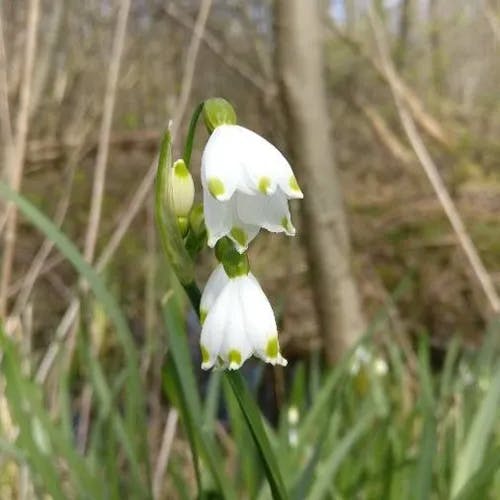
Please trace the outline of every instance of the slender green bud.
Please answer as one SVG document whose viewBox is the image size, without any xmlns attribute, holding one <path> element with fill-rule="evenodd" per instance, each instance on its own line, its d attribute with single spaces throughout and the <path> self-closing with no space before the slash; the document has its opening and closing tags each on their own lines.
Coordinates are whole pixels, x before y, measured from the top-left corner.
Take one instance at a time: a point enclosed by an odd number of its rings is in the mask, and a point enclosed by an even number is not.
<svg viewBox="0 0 500 500">
<path fill-rule="evenodd" d="M 222 264 L 227 275 L 231 278 L 248 275 L 250 271 L 247 253 L 241 254 L 236 250 L 232 241 L 229 238 L 225 237 L 218 241 L 215 247 L 215 254 L 218 261 Z"/>
<path fill-rule="evenodd" d="M 211 98 L 204 101 L 203 111 L 203 115 L 206 126 L 210 133 L 217 127 L 221 125 L 236 125 L 237 119 L 235 111 L 231 104 L 226 100 L 222 98 Z"/>
<path fill-rule="evenodd" d="M 173 165 L 172 169 L 170 170 L 172 190 L 172 194 L 174 213 L 177 217 L 187 218 L 191 210 L 194 200 L 194 196 L 195 192 L 193 179 L 183 160 L 179 158 Z"/>
</svg>

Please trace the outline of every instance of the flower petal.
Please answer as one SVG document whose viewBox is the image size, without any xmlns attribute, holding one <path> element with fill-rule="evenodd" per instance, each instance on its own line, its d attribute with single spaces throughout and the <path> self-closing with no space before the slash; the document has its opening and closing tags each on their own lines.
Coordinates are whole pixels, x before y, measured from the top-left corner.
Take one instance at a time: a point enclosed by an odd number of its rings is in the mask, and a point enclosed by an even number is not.
<svg viewBox="0 0 500 500">
<path fill-rule="evenodd" d="M 207 243 L 212 249 L 220 238 L 227 236 L 233 241 L 238 252 L 243 254 L 247 249 L 249 243 L 253 240 L 260 230 L 260 226 L 246 223 L 239 218 L 236 207 L 236 201 L 237 197 L 233 196 L 231 200 L 223 202 L 217 200 L 204 190 L 203 196 L 204 200 L 204 213 L 208 239 Z"/>
<path fill-rule="evenodd" d="M 236 208 L 240 219 L 246 223 L 262 227 L 272 232 L 284 232 L 291 236 L 295 235 L 295 228 L 292 224 L 286 196 L 279 188 L 272 196 L 258 195 L 251 196 L 241 193 L 236 193 Z"/>
<path fill-rule="evenodd" d="M 231 200 L 223 202 L 219 201 L 213 197 L 205 190 L 203 192 L 203 200 L 205 223 L 207 230 L 208 246 L 212 248 L 214 247 L 218 240 L 229 233 L 232 227 L 233 211 L 232 204 L 234 204 L 234 200 Z"/>
<path fill-rule="evenodd" d="M 245 330 L 248 338 L 251 344 L 255 355 L 268 362 L 274 365 L 278 364 L 286 366 L 287 362 L 281 355 L 279 348 L 277 326 L 272 308 L 267 298 L 255 277 L 251 273 L 241 285 L 240 294 L 241 300 L 244 305 L 243 309 Z"/>
<path fill-rule="evenodd" d="M 220 354 L 222 344 L 224 339 L 225 329 L 229 318 L 227 313 L 228 307 L 232 307 L 231 295 L 230 291 L 226 293 L 229 283 L 222 291 L 209 311 L 202 328 L 200 339 L 200 345 L 202 357 L 202 363 L 201 368 L 207 370 L 213 367 L 216 363 Z"/>
<path fill-rule="evenodd" d="M 243 312 L 246 306 L 241 300 L 240 288 L 247 278 L 246 276 L 232 279 L 228 285 L 224 288 L 223 293 L 227 295 L 227 301 L 224 305 L 226 308 L 227 321 L 225 326 L 223 339 L 220 351 L 220 356 L 224 361 L 226 366 L 231 370 L 237 369 L 252 355 L 252 346 L 250 343 L 245 331 L 244 316 Z M 215 307 L 218 305 L 218 300 Z"/>
<path fill-rule="evenodd" d="M 239 217 L 233 215 L 233 225 L 228 235 L 233 242 L 237 251 L 241 254 L 247 250 L 249 244 L 255 237 L 258 233 L 260 229 L 260 225 L 252 225 L 244 223 Z"/>
<path fill-rule="evenodd" d="M 282 191 L 286 194 L 288 198 L 295 199 L 299 199 L 303 198 L 303 194 L 296 178 L 287 160 L 283 156 L 283 161 L 276 165 L 276 179 L 278 184 Z"/>
<path fill-rule="evenodd" d="M 209 192 L 215 198 L 220 201 L 225 201 L 229 200 L 240 182 L 240 178 L 242 174 L 242 165 L 240 160 L 239 147 L 238 141 L 234 140 L 233 126 L 228 125 L 224 125 L 216 128 L 208 140 L 202 155 L 201 176 L 202 183 L 204 190 Z"/>
<path fill-rule="evenodd" d="M 222 264 L 219 264 L 211 274 L 204 288 L 200 304 L 200 319 L 202 325 L 209 311 L 223 289 L 228 284 L 230 279 L 227 275 Z"/>
</svg>

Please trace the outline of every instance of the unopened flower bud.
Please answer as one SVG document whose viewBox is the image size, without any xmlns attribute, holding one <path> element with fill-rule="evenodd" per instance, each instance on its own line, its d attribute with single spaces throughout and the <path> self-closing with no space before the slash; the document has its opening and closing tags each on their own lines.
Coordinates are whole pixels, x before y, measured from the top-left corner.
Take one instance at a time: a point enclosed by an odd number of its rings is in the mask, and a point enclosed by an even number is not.
<svg viewBox="0 0 500 500">
<path fill-rule="evenodd" d="M 236 114 L 231 104 L 226 100 L 222 98 L 211 98 L 204 101 L 203 111 L 203 115 L 206 126 L 210 133 L 217 127 L 221 125 L 233 125 L 237 123 Z"/>
<path fill-rule="evenodd" d="M 171 176 L 172 190 L 174 214 L 178 217 L 187 218 L 194 202 L 194 183 L 191 175 L 183 160 L 179 159 L 174 164 L 171 170 Z"/>
</svg>

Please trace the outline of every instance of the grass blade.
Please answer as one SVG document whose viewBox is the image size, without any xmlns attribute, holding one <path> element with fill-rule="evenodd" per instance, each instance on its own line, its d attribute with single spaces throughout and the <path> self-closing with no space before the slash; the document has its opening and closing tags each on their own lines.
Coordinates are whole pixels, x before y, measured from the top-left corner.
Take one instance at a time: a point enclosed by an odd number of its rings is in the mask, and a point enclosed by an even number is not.
<svg viewBox="0 0 500 500">
<path fill-rule="evenodd" d="M 249 427 L 261 458 L 271 490 L 274 499 L 287 499 L 288 497 L 274 452 L 271 448 L 268 437 L 264 428 L 260 412 L 253 398 L 250 394 L 247 387 L 244 382 L 240 373 L 235 371 L 225 372 L 225 376 L 228 379 Z"/>
<path fill-rule="evenodd" d="M 124 440 L 125 448 L 131 450 L 138 463 L 144 464 L 142 476 L 147 476 L 147 461 L 146 444 L 143 439 L 144 433 L 138 428 L 145 429 L 145 408 L 137 353 L 131 332 L 121 310 L 113 297 L 106 288 L 103 281 L 93 268 L 85 261 L 76 247 L 50 220 L 25 198 L 8 187 L 5 183 L 0 181 L 0 196 L 14 203 L 24 215 L 28 219 L 49 239 L 68 260 L 87 282 L 98 300 L 102 305 L 116 329 L 117 337 L 121 344 L 125 354 L 126 360 L 127 382 L 126 386 L 127 400 L 127 408 L 132 417 L 129 421 L 134 424 L 134 428 L 123 426 L 121 419 L 117 417 L 117 426 L 120 430 L 120 438 Z M 144 477 L 144 484 L 150 484 L 149 478 Z"/>
<path fill-rule="evenodd" d="M 497 419 L 500 408 L 500 365 L 499 365 L 492 379 L 489 389 L 476 413 L 470 430 L 467 436 L 465 444 L 463 448 L 458 455 L 456 470 L 452 480 L 451 497 L 455 498 L 461 490 L 481 466 L 490 435 L 497 422 Z"/>
<path fill-rule="evenodd" d="M 349 452 L 368 429 L 373 420 L 373 415 L 370 413 L 364 415 L 354 427 L 341 439 L 333 453 L 323 462 L 317 468 L 317 478 L 313 484 L 310 494 L 307 496 L 308 500 L 322 500 L 325 496 L 331 487 L 338 469 Z"/>
</svg>

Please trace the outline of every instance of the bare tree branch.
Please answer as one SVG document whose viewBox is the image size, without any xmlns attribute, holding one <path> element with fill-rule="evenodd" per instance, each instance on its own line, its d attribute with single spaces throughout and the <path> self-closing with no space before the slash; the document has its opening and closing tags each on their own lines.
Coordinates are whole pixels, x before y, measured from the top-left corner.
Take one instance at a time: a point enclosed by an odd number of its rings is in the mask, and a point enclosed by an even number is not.
<svg viewBox="0 0 500 500">
<path fill-rule="evenodd" d="M 127 204 L 116 228 L 104 249 L 95 262 L 95 266 L 98 271 L 102 271 L 108 263 L 121 242 L 130 225 L 141 208 L 153 184 L 155 177 L 158 157 L 156 156 L 131 199 Z M 71 302 L 56 330 L 55 341 L 49 347 L 40 365 L 37 375 L 37 381 L 44 381 L 60 349 L 60 344 L 68 333 L 79 310 L 79 300 L 76 296 Z M 199 47 L 199 40 L 206 26 L 199 21 L 201 18 L 201 9 L 196 23 L 200 22 L 199 28 L 194 30 L 190 43 Z M 182 81 L 191 92 L 194 73 L 188 73 L 189 68 L 196 68 L 187 62 L 183 75 Z M 174 127 L 171 135 L 175 137 L 178 125 L 182 120 L 181 111 L 186 112 L 178 107 L 174 114 Z M 192 56 L 196 61 L 198 53 L 191 52 Z M 203 0 L 207 3 L 213 0 Z M 208 18 L 204 17 L 205 23 Z"/>
<path fill-rule="evenodd" d="M 482 288 L 492 310 L 496 314 L 500 313 L 500 299 L 491 279 L 471 239 L 456 207 L 439 173 L 438 169 L 428 151 L 409 112 L 406 107 L 401 94 L 400 88 L 397 84 L 396 71 L 390 58 L 382 24 L 371 3 L 369 9 L 369 18 L 375 37 L 377 48 L 382 62 L 382 66 L 390 86 L 394 101 L 403 127 L 419 161 L 427 176 L 455 232 L 457 238 L 476 278 Z"/>
<path fill-rule="evenodd" d="M 95 170 L 89 218 L 84 248 L 84 257 L 88 262 L 92 262 L 97 241 L 98 232 L 101 216 L 109 147 L 109 141 L 116 96 L 119 72 L 121 63 L 128 17 L 130 6 L 130 0 L 123 0 L 120 5 L 112 49 L 104 102 L 104 106 Z"/>
<path fill-rule="evenodd" d="M 21 88 L 19 112 L 17 116 L 14 154 L 8 167 L 8 178 L 11 188 L 16 191 L 20 190 L 23 173 L 29 122 L 29 116 L 32 80 L 36 49 L 36 42 L 39 20 L 40 0 L 30 0 L 27 24 L 27 36 L 24 59 L 23 78 Z M 8 289 L 12 274 L 13 260 L 15 248 L 17 223 L 17 210 L 10 202 L 7 206 L 7 218 L 4 237 L 4 247 L 2 265 L 2 273 L 0 279 L 0 316 L 4 316 L 6 312 Z"/>
</svg>

